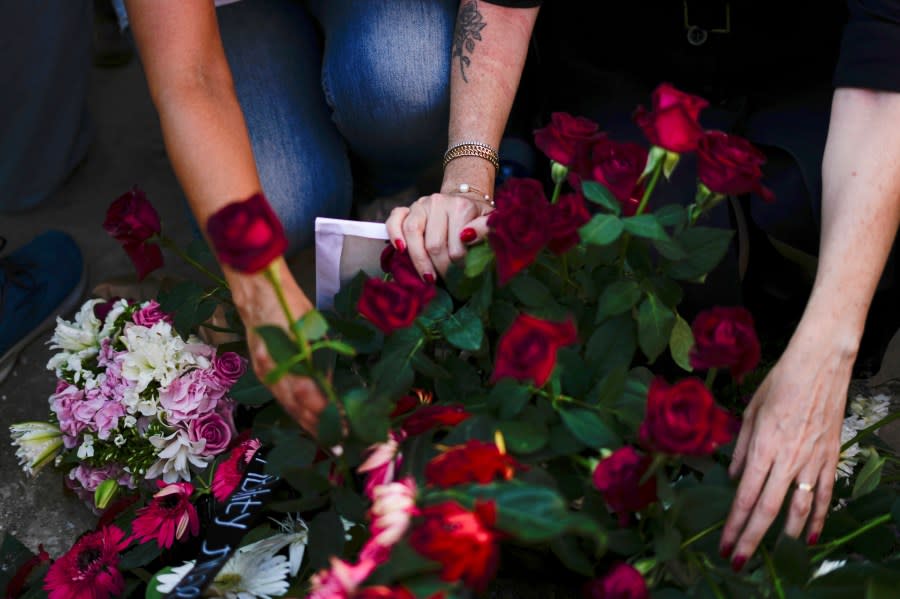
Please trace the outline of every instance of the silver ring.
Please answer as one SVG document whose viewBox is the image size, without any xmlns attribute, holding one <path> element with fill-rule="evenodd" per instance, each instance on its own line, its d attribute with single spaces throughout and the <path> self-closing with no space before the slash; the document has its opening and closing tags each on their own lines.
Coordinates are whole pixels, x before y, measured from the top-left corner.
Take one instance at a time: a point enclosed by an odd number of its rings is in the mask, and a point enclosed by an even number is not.
<svg viewBox="0 0 900 599">
<path fill-rule="evenodd" d="M 798 482 L 796 486 L 798 490 L 808 492 L 812 492 L 814 485 L 810 483 L 808 483 Z"/>
</svg>

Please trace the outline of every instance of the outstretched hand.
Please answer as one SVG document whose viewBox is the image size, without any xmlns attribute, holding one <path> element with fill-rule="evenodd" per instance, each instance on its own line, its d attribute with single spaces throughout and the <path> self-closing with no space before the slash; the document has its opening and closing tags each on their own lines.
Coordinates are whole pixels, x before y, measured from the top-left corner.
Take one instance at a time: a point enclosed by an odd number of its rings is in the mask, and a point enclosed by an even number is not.
<svg viewBox="0 0 900 599">
<path fill-rule="evenodd" d="M 459 194 L 436 193 L 421 198 L 408 207 L 395 208 L 386 222 L 388 233 L 391 241 L 399 251 L 407 250 L 416 269 L 423 279 L 434 281 L 436 274 L 444 275 L 451 264 L 464 258 L 468 245 L 475 244 L 487 235 L 487 215 L 493 210 L 492 205 L 477 193 Z"/>
<path fill-rule="evenodd" d="M 740 570 L 759 545 L 764 535 L 780 512 L 785 499 L 790 500 L 783 532 L 793 538 L 804 534 L 808 544 L 815 544 L 821 533 L 829 508 L 840 450 L 840 441 L 847 391 L 856 352 L 838 347 L 820 326 L 817 331 L 801 324 L 781 358 L 758 389 L 746 410 L 729 471 L 732 477 L 741 479 L 721 537 L 720 549 L 723 556 L 731 556 L 733 569 Z"/>
<path fill-rule="evenodd" d="M 275 365 L 261 337 L 254 332 L 255 327 L 270 324 L 289 329 L 288 323 L 271 284 L 260 274 L 250 282 L 237 286 L 233 285 L 235 302 L 246 329 L 251 364 L 257 377 L 262 381 Z M 317 385 L 311 378 L 287 374 L 275 383 L 267 387 L 281 406 L 300 426 L 313 435 L 317 433 L 318 417 L 328 403 Z M 312 304 L 284 266 L 281 279 L 285 296 L 295 320 L 313 308 Z"/>
</svg>

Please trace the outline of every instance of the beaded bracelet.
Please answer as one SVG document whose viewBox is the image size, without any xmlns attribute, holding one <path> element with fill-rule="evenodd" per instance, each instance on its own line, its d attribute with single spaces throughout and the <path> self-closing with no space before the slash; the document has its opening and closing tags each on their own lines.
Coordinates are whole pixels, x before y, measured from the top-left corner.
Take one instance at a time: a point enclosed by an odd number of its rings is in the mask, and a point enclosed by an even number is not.
<svg viewBox="0 0 900 599">
<path fill-rule="evenodd" d="M 479 142 L 471 141 L 467 141 L 453 145 L 447 149 L 442 160 L 444 169 L 451 160 L 465 156 L 474 156 L 489 161 L 498 171 L 500 166 L 499 161 L 499 156 L 496 149 L 489 145 Z"/>
</svg>

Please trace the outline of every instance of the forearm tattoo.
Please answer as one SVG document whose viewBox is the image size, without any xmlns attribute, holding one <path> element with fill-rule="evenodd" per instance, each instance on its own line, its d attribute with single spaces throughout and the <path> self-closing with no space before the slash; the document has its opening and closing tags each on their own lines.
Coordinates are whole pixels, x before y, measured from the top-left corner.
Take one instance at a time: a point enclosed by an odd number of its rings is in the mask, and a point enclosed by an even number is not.
<svg viewBox="0 0 900 599">
<path fill-rule="evenodd" d="M 458 58 L 460 62 L 460 73 L 464 82 L 468 83 L 465 69 L 471 65 L 470 55 L 474 52 L 477 41 L 482 41 L 481 32 L 487 24 L 483 21 L 483 16 L 478 9 L 477 0 L 466 0 L 461 6 L 458 16 L 454 37 L 452 53 L 453 59 Z"/>
</svg>

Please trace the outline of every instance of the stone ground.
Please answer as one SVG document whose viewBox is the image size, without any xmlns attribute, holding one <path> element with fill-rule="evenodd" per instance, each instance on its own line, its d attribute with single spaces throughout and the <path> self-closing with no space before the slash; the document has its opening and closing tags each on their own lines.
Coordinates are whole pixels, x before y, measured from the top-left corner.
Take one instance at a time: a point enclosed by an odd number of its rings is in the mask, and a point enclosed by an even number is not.
<svg viewBox="0 0 900 599">
<path fill-rule="evenodd" d="M 72 234 L 79 243 L 89 268 L 88 294 L 98 283 L 133 273 L 128 257 L 101 228 L 106 209 L 111 201 L 137 183 L 144 189 L 159 211 L 167 234 L 178 240 L 190 240 L 191 232 L 179 188 L 167 160 L 156 115 L 149 98 L 139 63 L 135 59 L 125 67 L 93 69 L 89 102 L 96 124 L 96 138 L 86 160 L 49 202 L 36 211 L 19 215 L 0 217 L 0 232 L 14 249 L 46 229 L 57 228 Z M 0 452 L 0 530 L 11 532 L 33 550 L 40 542 L 54 557 L 65 551 L 79 534 L 93 525 L 94 515 L 73 496 L 65 494 L 59 473 L 49 468 L 32 481 L 19 469 L 12 448 Z M 54 376 L 44 367 L 51 354 L 44 342 L 36 341 L 24 352 L 12 374 L 0 387 L 0 436 L 5 436 L 8 425 L 15 422 L 46 419 L 48 413 L 47 398 L 55 386 Z M 900 342 L 896 338 L 886 353 L 887 360 L 876 379 L 879 386 L 900 379 Z M 308 252 L 293 261 L 293 267 L 305 289 L 312 293 L 313 258 Z M 889 433 L 896 447 L 900 445 L 900 426 Z M 170 271 L 182 275 L 190 272 L 174 266 Z M 857 387 L 866 388 L 866 381 L 859 381 Z"/>
</svg>

